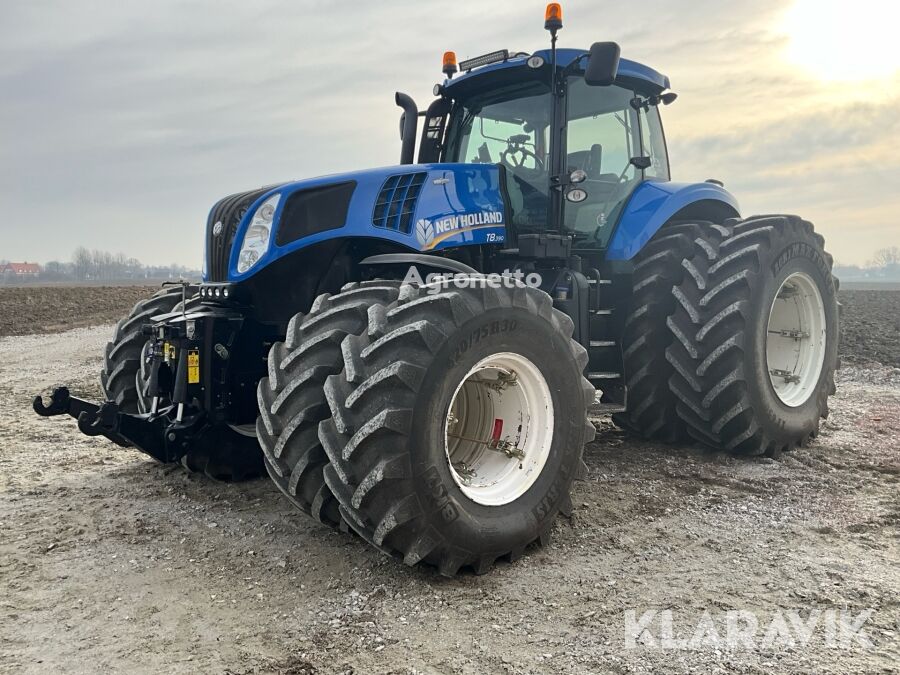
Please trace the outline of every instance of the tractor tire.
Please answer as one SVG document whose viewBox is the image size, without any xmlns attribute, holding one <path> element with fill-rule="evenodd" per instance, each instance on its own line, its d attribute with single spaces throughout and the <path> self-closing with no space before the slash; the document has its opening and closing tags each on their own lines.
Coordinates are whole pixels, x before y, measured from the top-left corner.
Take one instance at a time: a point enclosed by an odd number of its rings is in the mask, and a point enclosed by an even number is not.
<svg viewBox="0 0 900 675">
<path fill-rule="evenodd" d="M 149 341 L 141 330 L 142 324 L 149 322 L 151 317 L 180 310 L 182 306 L 182 288 L 175 286 L 162 289 L 146 300 L 137 303 L 131 313 L 117 324 L 113 341 L 107 344 L 101 383 L 108 400 L 115 401 L 124 413 L 147 413 L 151 404 L 147 395 L 147 379 L 149 375 L 144 358 Z M 182 466 L 190 472 L 201 473 L 214 480 L 224 482 L 237 482 L 258 478 L 263 472 L 261 453 L 235 452 L 232 444 L 223 443 L 218 451 L 208 455 L 192 449 L 181 460 Z M 198 301 L 197 288 L 191 285 L 187 290 L 187 309 Z"/>
<path fill-rule="evenodd" d="M 616 425 L 642 438 L 672 443 L 686 438 L 685 424 L 676 412 L 677 399 L 669 389 L 672 367 L 666 359 L 666 351 L 673 338 L 666 322 L 676 309 L 676 296 L 673 290 L 679 287 L 690 270 L 691 259 L 697 252 L 696 239 L 717 226 L 707 222 L 674 222 L 664 226 L 635 257 L 631 293 L 627 306 L 622 341 L 625 380 L 628 390 L 628 410 L 612 415 Z"/>
<path fill-rule="evenodd" d="M 818 433 L 819 420 L 828 414 L 827 396 L 833 394 L 839 335 L 839 314 L 831 256 L 825 252 L 823 238 L 815 233 L 811 224 L 795 216 L 762 216 L 725 222 L 730 234 L 720 242 L 716 257 L 700 275 L 689 275 L 682 287 L 683 299 L 670 321 L 676 339 L 666 354 L 675 371 L 669 385 L 679 400 L 677 408 L 691 436 L 702 443 L 738 454 L 779 456 L 781 452 L 804 444 Z"/>
<path fill-rule="evenodd" d="M 336 295 L 323 294 L 316 299 L 308 313 L 295 315 L 288 326 L 286 342 L 273 344 L 268 356 L 268 376 L 260 381 L 257 392 L 260 413 L 256 426 L 267 472 L 281 491 L 295 506 L 321 523 L 334 527 L 342 524 L 337 503 L 324 481 L 323 471 L 327 458 L 318 438 L 318 424 L 330 415 L 323 391 L 326 378 L 341 371 L 343 367 L 341 343 L 348 334 L 357 334 L 365 331 L 368 319 L 367 309 L 374 303 L 391 304 L 398 296 L 400 283 L 392 281 L 371 281 L 348 284 Z"/>
<path fill-rule="evenodd" d="M 137 303 L 129 314 L 117 323 L 112 341 L 107 343 L 104 354 L 104 365 L 100 377 L 102 390 L 108 400 L 116 403 L 122 412 L 131 413 L 139 413 L 139 390 L 136 386 L 136 377 L 140 370 L 144 345 L 148 342 L 147 338 L 142 332 L 142 325 L 149 322 L 151 317 L 170 312 L 181 302 L 182 288 L 177 286 L 169 286 L 161 289 L 148 298 Z M 186 293 L 193 296 L 198 290 L 192 285 Z"/>
<path fill-rule="evenodd" d="M 549 295 L 529 287 L 444 289 L 403 285 L 397 302 L 370 306 L 367 330 L 347 337 L 342 344 L 344 369 L 326 380 L 325 395 L 332 415 L 320 423 L 319 436 L 329 460 L 323 473 L 349 526 L 371 544 L 413 566 L 421 561 L 436 566 L 442 575 L 453 576 L 464 566 L 485 574 L 501 556 L 516 560 L 532 542 L 547 544 L 557 513 L 571 513 L 570 486 L 583 466 L 582 447 L 595 436 L 586 414 L 596 391 L 582 375 L 588 359 L 585 349 L 572 340 L 573 321 L 553 308 Z"/>
</svg>

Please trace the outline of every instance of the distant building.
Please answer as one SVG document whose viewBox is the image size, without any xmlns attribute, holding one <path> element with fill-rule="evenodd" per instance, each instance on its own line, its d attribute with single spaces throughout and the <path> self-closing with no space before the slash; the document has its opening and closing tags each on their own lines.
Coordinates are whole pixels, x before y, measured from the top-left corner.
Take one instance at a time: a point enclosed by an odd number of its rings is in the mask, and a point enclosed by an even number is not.
<svg viewBox="0 0 900 675">
<path fill-rule="evenodd" d="M 4 265 L 0 265 L 0 274 L 14 276 L 18 278 L 31 278 L 39 276 L 41 271 L 40 265 L 36 263 L 30 263 L 26 262 L 20 263 L 11 262 Z"/>
</svg>

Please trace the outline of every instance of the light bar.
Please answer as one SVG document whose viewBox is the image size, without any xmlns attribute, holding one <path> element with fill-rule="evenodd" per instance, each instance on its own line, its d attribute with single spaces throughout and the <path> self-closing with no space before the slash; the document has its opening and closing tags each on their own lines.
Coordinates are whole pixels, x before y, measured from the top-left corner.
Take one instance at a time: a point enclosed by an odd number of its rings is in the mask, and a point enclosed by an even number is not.
<svg viewBox="0 0 900 675">
<path fill-rule="evenodd" d="M 459 67 L 461 71 L 468 71 L 481 66 L 508 60 L 509 56 L 509 50 L 503 49 L 460 62 Z"/>
</svg>

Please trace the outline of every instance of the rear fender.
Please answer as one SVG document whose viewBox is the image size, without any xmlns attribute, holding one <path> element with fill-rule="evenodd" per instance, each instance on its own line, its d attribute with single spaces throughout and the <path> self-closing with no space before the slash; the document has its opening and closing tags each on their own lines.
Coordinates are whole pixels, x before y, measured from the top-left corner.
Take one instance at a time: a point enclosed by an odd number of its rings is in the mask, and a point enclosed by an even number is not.
<svg viewBox="0 0 900 675">
<path fill-rule="evenodd" d="M 734 196 L 716 183 L 678 183 L 649 181 L 639 185 L 632 194 L 624 210 L 610 241 L 606 256 L 607 260 L 629 260 L 634 257 L 662 226 L 668 221 L 690 218 L 722 222 L 727 218 L 740 216 L 738 203 Z"/>
</svg>

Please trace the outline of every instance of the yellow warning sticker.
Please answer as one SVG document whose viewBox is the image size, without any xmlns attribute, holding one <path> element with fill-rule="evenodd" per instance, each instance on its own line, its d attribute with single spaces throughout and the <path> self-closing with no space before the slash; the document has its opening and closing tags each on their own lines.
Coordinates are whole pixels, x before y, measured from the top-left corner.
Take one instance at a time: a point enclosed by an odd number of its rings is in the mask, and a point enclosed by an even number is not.
<svg viewBox="0 0 900 675">
<path fill-rule="evenodd" d="M 167 342 L 163 342 L 163 358 L 170 361 L 174 361 L 176 356 L 176 350 L 175 346 Z"/>
<path fill-rule="evenodd" d="M 200 381 L 200 367 L 199 350 L 190 350 L 188 353 L 188 384 L 198 384 Z"/>
</svg>

